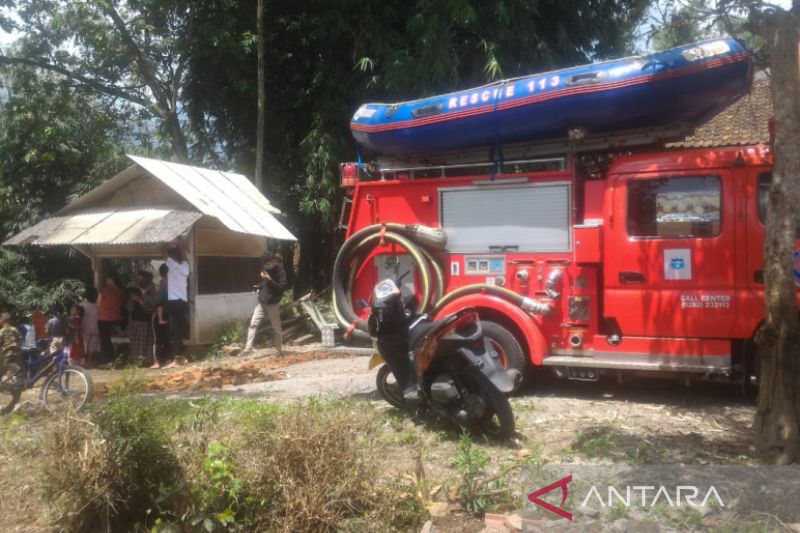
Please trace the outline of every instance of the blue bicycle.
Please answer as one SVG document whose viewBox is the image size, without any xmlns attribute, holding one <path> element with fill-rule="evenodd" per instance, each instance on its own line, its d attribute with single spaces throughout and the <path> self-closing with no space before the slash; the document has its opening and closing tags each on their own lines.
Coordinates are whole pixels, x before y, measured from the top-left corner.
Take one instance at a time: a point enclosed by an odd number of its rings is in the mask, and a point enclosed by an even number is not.
<svg viewBox="0 0 800 533">
<path fill-rule="evenodd" d="M 20 363 L 10 363 L 0 378 L 0 403 L 3 407 L 0 412 L 4 414 L 10 411 L 19 400 L 24 390 L 32 389 L 40 379 L 44 379 L 40 394 L 40 400 L 53 410 L 68 409 L 79 411 L 93 398 L 93 384 L 91 376 L 86 369 L 69 363 L 69 346 L 66 345 L 51 353 L 47 353 L 47 349 L 33 348 L 23 348 Z M 10 396 L 11 400 L 7 405 L 2 396 Z"/>
</svg>

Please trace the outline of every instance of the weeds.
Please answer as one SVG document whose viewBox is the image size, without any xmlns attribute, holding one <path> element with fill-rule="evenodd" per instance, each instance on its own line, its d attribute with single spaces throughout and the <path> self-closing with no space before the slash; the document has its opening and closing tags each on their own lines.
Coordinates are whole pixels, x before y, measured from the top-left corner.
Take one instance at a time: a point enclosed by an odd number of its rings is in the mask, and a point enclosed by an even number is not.
<svg viewBox="0 0 800 533">
<path fill-rule="evenodd" d="M 630 511 L 628 507 L 620 503 L 618 503 L 612 507 L 605 516 L 607 521 L 612 522 L 618 519 L 626 519 L 630 518 Z"/>
<path fill-rule="evenodd" d="M 123 531 L 149 517 L 157 518 L 175 508 L 183 485 L 182 470 L 170 445 L 167 431 L 157 420 L 150 408 L 136 403 L 129 397 L 117 397 L 111 399 L 104 408 L 95 413 L 93 423 L 83 419 L 66 418 L 59 424 L 47 443 L 46 456 L 59 458 L 57 466 L 48 462 L 44 467 L 42 478 L 45 494 L 49 501 L 57 523 L 66 531 Z"/>
<path fill-rule="evenodd" d="M 386 489 L 375 485 L 375 465 L 358 445 L 364 435 L 376 430 L 375 418 L 347 408 L 333 408 L 319 401 L 310 401 L 278 414 L 255 434 L 249 445 L 249 471 L 255 474 L 250 481 L 257 507 L 250 510 L 256 519 L 258 529 L 292 531 L 334 531 L 347 520 L 381 516 L 385 519 L 390 508 L 385 503 L 393 499 Z"/>
<path fill-rule="evenodd" d="M 222 349 L 226 346 L 237 343 L 244 343 L 246 335 L 246 324 L 240 320 L 228 320 L 219 325 L 215 336 L 215 340 L 205 353 L 205 358 L 213 358 L 223 355 Z"/>
<path fill-rule="evenodd" d="M 521 465 L 513 465 L 495 476 L 486 477 L 486 470 L 490 462 L 489 453 L 474 446 L 470 433 L 464 432 L 461 436 L 456 454 L 451 461 L 458 473 L 460 478 L 450 489 L 450 498 L 460 500 L 464 508 L 473 514 L 480 514 L 510 503 L 513 495 L 511 490 L 503 479 L 510 469 Z"/>
<path fill-rule="evenodd" d="M 234 454 L 229 447 L 218 442 L 210 442 L 203 460 L 199 478 L 193 485 L 192 489 L 196 510 L 191 516 L 189 521 L 192 526 L 197 526 L 202 522 L 204 530 L 211 531 L 218 525 L 224 528 L 235 523 L 244 495 L 244 482 L 238 475 L 233 465 Z"/>
<path fill-rule="evenodd" d="M 574 450 L 590 458 L 602 458 L 611 456 L 614 450 L 619 447 L 618 437 L 605 428 L 599 428 L 599 429 L 583 432 L 579 434 L 574 445 Z"/>
<path fill-rule="evenodd" d="M 88 418 L 73 417 L 60 420 L 46 442 L 42 484 L 54 522 L 61 531 L 213 531 L 230 530 L 261 531 L 387 531 L 416 529 L 425 513 L 425 504 L 439 488 L 429 487 L 422 474 L 411 484 L 398 480 L 377 484 L 380 474 L 372 453 L 380 423 L 377 412 L 352 402 L 314 400 L 282 407 L 250 401 L 202 400 L 191 402 L 144 402 L 119 391 Z"/>
</svg>

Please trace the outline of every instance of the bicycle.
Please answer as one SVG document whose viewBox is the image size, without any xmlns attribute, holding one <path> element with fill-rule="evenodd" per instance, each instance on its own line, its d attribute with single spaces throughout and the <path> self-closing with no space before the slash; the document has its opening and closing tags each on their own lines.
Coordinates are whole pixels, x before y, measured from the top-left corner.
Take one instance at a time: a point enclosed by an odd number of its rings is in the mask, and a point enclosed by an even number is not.
<svg viewBox="0 0 800 533">
<path fill-rule="evenodd" d="M 40 400 L 51 409 L 56 410 L 66 407 L 79 412 L 93 397 L 93 381 L 87 369 L 69 363 L 69 346 L 65 345 L 53 352 L 44 354 L 40 348 L 23 347 L 19 363 L 9 363 L 3 376 L 0 376 L 0 398 L 5 395 L 11 395 L 11 401 L 1 409 L 3 414 L 9 412 L 19 400 L 23 391 L 33 388 L 40 379 L 45 379 L 40 392 Z M 0 406 L 6 403 L 0 400 Z"/>
</svg>

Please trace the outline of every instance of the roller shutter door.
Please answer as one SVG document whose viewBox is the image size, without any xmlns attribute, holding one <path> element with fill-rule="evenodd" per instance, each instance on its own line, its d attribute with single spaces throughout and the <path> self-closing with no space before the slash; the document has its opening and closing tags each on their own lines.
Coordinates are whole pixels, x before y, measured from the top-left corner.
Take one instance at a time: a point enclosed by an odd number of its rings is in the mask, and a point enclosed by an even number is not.
<svg viewBox="0 0 800 533">
<path fill-rule="evenodd" d="M 506 251 L 533 252 L 570 252 L 570 185 L 564 182 L 518 186 L 453 188 L 440 190 L 440 208 L 441 224 L 448 234 L 448 251 L 455 253 L 472 253 Z"/>
</svg>

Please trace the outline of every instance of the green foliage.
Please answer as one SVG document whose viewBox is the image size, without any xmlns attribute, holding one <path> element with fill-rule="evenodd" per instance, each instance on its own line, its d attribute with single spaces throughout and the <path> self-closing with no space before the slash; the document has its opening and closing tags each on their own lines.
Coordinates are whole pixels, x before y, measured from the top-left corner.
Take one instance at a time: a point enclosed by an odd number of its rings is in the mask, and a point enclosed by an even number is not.
<svg viewBox="0 0 800 533">
<path fill-rule="evenodd" d="M 246 338 L 246 331 L 247 326 L 245 322 L 241 320 L 228 320 L 219 325 L 213 343 L 206 352 L 206 357 L 212 358 L 223 355 L 222 349 L 227 346 L 236 343 L 243 343 Z"/>
<path fill-rule="evenodd" d="M 213 531 L 218 526 L 225 528 L 233 525 L 236 521 L 245 482 L 237 474 L 233 465 L 233 453 L 229 447 L 218 442 L 214 441 L 209 443 L 201 468 L 200 479 L 196 480 L 192 490 L 196 507 L 200 510 L 192 516 L 189 521 L 192 526 L 197 526 L 201 524 L 206 531 Z"/>
<path fill-rule="evenodd" d="M 10 96 L 0 110 L 0 210 L 3 214 L 0 224 L 0 235 L 7 236 L 60 209 L 69 199 L 84 192 L 121 170 L 127 164 L 120 146 L 122 140 L 117 117 L 97 101 L 93 96 L 49 75 L 21 67 L 11 71 L 5 82 Z"/>
<path fill-rule="evenodd" d="M 464 432 L 459 440 L 457 452 L 451 461 L 459 475 L 456 485 L 456 492 L 464 508 L 471 513 L 480 514 L 493 509 L 502 504 L 507 504 L 512 498 L 511 490 L 501 477 L 489 478 L 486 471 L 490 463 L 490 456 L 487 451 L 476 447 L 469 433 Z"/>
<path fill-rule="evenodd" d="M 13 53 L 0 58 L 0 65 L 35 65 L 87 93 L 104 100 L 110 112 L 125 112 L 139 121 L 129 129 L 136 139 L 135 144 L 142 150 L 151 149 L 152 128 L 158 129 L 156 142 L 168 140 L 176 157 L 186 159 L 188 154 L 187 143 L 177 114 L 186 64 L 187 45 L 193 2 L 186 0 L 137 1 L 109 0 L 98 2 L 75 2 L 68 0 L 22 0 L 12 3 L 18 29 L 23 35 Z"/>
<path fill-rule="evenodd" d="M 644 0 L 572 0 L 566 3 L 522 0 L 456 0 L 444 2 L 433 0 L 346 0 L 342 2 L 274 0 L 266 5 L 266 125 L 266 194 L 284 209 L 302 241 L 300 282 L 312 283 L 319 289 L 324 288 L 332 259 L 324 251 L 337 247 L 332 221 L 339 211 L 338 164 L 356 156 L 348 125 L 354 110 L 363 102 L 416 98 L 509 76 L 616 56 L 630 51 L 633 29 L 648 2 Z M 244 8 L 235 1 L 202 2 L 196 6 L 187 82 L 184 93 L 190 122 L 199 144 L 221 147 L 220 154 L 249 174 L 254 166 L 257 98 L 254 5 Z"/>
<path fill-rule="evenodd" d="M 601 458 L 610 457 L 620 447 L 619 436 L 609 428 L 603 427 L 582 432 L 578 435 L 574 445 L 574 449 L 588 457 L 597 458 Z"/>
<path fill-rule="evenodd" d="M 11 53 L 0 57 L 0 66 L 13 67 L 13 77 L 27 76 L 28 81 L 12 80 L 5 121 L 10 121 L 7 148 L 0 147 L 0 207 L 12 214 L 1 222 L 3 232 L 9 232 L 56 210 L 69 195 L 81 192 L 118 169 L 123 144 L 137 151 L 169 155 L 164 146 L 171 143 L 174 156 L 252 173 L 255 156 L 257 86 L 254 3 L 229 0 L 194 2 L 186 0 L 75 2 L 68 0 L 24 0 L 4 3 L 12 10 L 0 16 L 0 26 L 15 25 L 25 36 Z M 275 0 L 266 4 L 266 194 L 285 211 L 303 241 L 300 282 L 324 288 L 337 239 L 332 222 L 339 210 L 338 163 L 356 157 L 348 126 L 353 111 L 364 101 L 415 98 L 519 74 L 617 56 L 631 49 L 633 28 L 641 17 L 647 0 L 572 0 L 565 2 L 518 0 L 400 0 L 392 3 L 381 0 L 308 1 Z M 50 74 L 29 70 L 37 64 Z"/>
<path fill-rule="evenodd" d="M 55 281 L 39 281 L 44 278 L 34 266 L 31 258 L 4 248 L 0 248 L 0 310 L 9 312 L 19 321 L 35 310 L 40 310 L 46 312 L 57 310 L 63 312 L 69 303 L 78 301 L 83 297 L 84 287 L 82 283 L 74 279 L 62 279 Z"/>
<path fill-rule="evenodd" d="M 767 65 L 765 40 L 752 31 L 747 11 L 730 2 L 713 2 L 709 0 L 690 0 L 686 2 L 677 2 L 673 0 L 658 0 L 652 3 L 648 41 L 655 50 L 663 50 L 699 41 L 728 35 L 738 39 L 755 55 L 756 62 L 761 68 Z M 757 2 L 751 5 L 751 16 L 763 7 Z"/>
<path fill-rule="evenodd" d="M 655 21 L 651 27 L 650 42 L 655 50 L 663 50 L 691 43 L 707 38 L 713 37 L 717 33 L 714 25 L 706 22 L 706 0 L 692 0 L 684 5 L 675 5 L 673 1 L 661 2 L 659 20 Z"/>
</svg>

